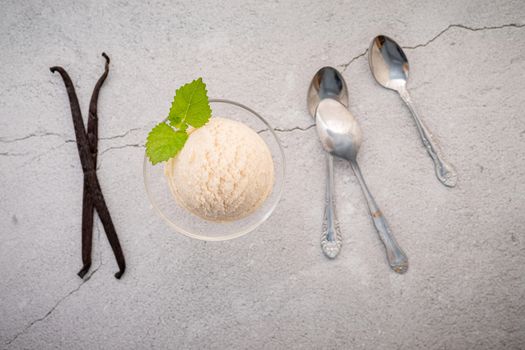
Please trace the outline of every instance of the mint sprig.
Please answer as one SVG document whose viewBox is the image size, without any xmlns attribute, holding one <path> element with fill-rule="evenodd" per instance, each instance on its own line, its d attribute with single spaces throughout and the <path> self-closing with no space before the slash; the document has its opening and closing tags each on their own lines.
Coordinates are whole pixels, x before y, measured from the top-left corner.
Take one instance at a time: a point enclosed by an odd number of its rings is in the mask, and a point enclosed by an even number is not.
<svg viewBox="0 0 525 350">
<path fill-rule="evenodd" d="M 189 83 L 184 85 L 177 90 L 167 119 L 170 125 L 164 122 L 159 123 L 152 129 L 148 135 L 146 145 L 146 153 L 151 163 L 154 165 L 160 162 L 166 161 L 175 156 L 183 147 L 188 138 L 187 127 L 191 126 L 194 128 L 198 128 L 206 124 L 211 116 L 211 111 L 207 94 L 206 86 L 201 77 Z"/>
</svg>

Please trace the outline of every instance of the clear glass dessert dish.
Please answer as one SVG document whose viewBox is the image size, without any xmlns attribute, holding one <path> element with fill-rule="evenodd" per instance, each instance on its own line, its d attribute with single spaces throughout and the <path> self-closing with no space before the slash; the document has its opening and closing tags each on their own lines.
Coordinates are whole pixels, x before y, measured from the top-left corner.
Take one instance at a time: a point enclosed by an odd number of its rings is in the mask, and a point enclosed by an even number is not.
<svg viewBox="0 0 525 350">
<path fill-rule="evenodd" d="M 249 215 L 238 220 L 217 222 L 206 220 L 192 213 L 178 203 L 170 190 L 169 184 L 164 172 L 165 163 L 152 165 L 145 154 L 143 168 L 144 179 L 147 195 L 154 209 L 164 220 L 167 224 L 178 232 L 195 239 L 214 241 L 228 240 L 242 236 L 252 231 L 262 224 L 272 213 L 276 207 L 281 197 L 284 185 L 285 165 L 284 151 L 273 129 L 264 118 L 251 109 L 239 103 L 222 99 L 210 99 L 210 104 L 212 111 L 212 118 L 219 117 L 231 119 L 245 124 L 258 133 L 265 142 L 271 154 L 274 166 L 274 181 L 272 190 L 262 205 Z"/>
</svg>

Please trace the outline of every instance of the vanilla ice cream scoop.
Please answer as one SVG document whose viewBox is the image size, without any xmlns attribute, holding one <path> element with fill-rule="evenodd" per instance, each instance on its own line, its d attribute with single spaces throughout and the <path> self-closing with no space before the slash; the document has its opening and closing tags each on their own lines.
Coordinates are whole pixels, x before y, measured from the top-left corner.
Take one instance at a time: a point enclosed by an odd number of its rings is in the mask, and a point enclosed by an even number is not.
<svg viewBox="0 0 525 350">
<path fill-rule="evenodd" d="M 264 140 L 253 130 L 244 124 L 230 119 L 213 117 L 206 125 L 191 132 L 189 137 L 179 154 L 167 162 L 165 173 L 171 190 L 178 203 L 193 213 L 207 220 L 222 221 L 229 221 L 243 218 L 254 212 L 265 200 L 271 192 L 274 181 L 274 165 L 270 151 Z"/>
</svg>

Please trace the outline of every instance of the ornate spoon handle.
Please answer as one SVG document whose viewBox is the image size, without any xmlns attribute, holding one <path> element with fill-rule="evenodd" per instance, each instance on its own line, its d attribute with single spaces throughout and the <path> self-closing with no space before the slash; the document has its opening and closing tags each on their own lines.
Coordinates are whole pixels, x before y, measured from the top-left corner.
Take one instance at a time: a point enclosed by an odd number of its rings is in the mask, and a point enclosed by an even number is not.
<svg viewBox="0 0 525 350">
<path fill-rule="evenodd" d="M 391 268 L 396 272 L 401 274 L 406 272 L 408 268 L 408 258 L 396 241 L 392 233 L 386 220 L 377 205 L 365 182 L 358 164 L 355 160 L 350 162 L 352 168 L 359 182 L 369 208 L 371 216 L 379 236 L 385 247 L 387 259 Z"/>
<path fill-rule="evenodd" d="M 326 154 L 327 164 L 326 198 L 321 240 L 321 247 L 324 254 L 329 258 L 334 259 L 339 253 L 342 246 L 342 239 L 335 211 L 334 182 L 333 156 L 328 153 Z"/>
<path fill-rule="evenodd" d="M 431 133 L 421 119 L 418 114 L 407 90 L 404 88 L 398 91 L 401 97 L 409 109 L 412 115 L 424 146 L 434 163 L 436 175 L 440 182 L 449 187 L 455 187 L 457 183 L 457 173 L 455 169 L 451 164 L 444 160 L 443 154 L 437 145 L 433 142 Z"/>
</svg>

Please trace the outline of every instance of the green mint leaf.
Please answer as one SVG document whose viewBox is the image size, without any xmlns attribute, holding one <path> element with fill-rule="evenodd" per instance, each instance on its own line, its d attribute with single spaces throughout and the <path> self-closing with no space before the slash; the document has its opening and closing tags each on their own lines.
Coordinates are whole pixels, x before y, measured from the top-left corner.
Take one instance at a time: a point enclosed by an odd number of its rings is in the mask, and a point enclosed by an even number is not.
<svg viewBox="0 0 525 350">
<path fill-rule="evenodd" d="M 184 123 L 180 123 L 178 127 L 178 129 L 182 131 L 186 131 L 188 127 L 188 124 Z"/>
<path fill-rule="evenodd" d="M 183 147 L 188 137 L 186 130 L 180 130 L 176 131 L 166 123 L 162 122 L 155 126 L 148 135 L 146 145 L 146 153 L 148 157 L 153 165 L 168 160 L 176 155 Z"/>
<path fill-rule="evenodd" d="M 168 117 L 171 125 L 180 128 L 181 123 L 185 123 L 193 127 L 197 128 L 205 125 L 211 116 L 211 107 L 210 109 L 205 82 L 200 78 L 179 88 L 176 92 Z"/>
</svg>

